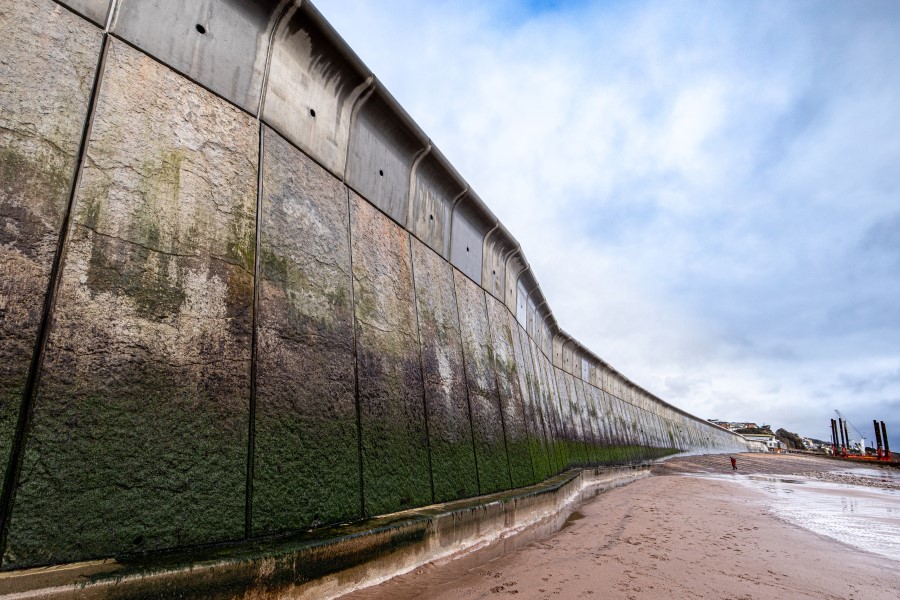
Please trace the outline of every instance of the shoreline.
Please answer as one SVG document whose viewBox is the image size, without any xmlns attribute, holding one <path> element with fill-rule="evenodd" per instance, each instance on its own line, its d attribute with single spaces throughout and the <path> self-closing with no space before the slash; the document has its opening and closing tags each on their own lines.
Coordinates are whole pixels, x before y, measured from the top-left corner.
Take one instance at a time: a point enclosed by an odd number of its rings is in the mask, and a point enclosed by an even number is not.
<svg viewBox="0 0 900 600">
<path fill-rule="evenodd" d="M 461 564 L 430 565 L 371 588 L 345 596 L 346 600 L 497 598 L 512 594 L 518 599 L 602 598 L 632 600 L 660 598 L 739 598 L 744 599 L 817 598 L 894 599 L 900 597 L 898 561 L 850 546 L 775 515 L 771 496 L 759 485 L 727 477 L 731 470 L 727 455 L 676 457 L 653 466 L 652 476 L 604 493 L 577 508 L 560 532 L 478 565 L 475 556 Z M 737 454 L 739 476 L 755 475 L 834 478 L 855 467 L 815 457 L 784 455 Z M 759 477 L 764 486 L 799 485 L 793 478 Z M 782 494 L 793 502 L 793 489 Z"/>
</svg>

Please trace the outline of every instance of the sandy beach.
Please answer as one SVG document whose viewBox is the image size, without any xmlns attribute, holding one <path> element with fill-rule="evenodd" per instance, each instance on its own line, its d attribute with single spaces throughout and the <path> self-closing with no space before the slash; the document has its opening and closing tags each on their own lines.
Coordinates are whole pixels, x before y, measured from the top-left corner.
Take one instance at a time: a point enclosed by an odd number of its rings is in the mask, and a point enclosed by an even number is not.
<svg viewBox="0 0 900 600">
<path fill-rule="evenodd" d="M 593 598 L 633 600 L 672 598 L 735 599 L 842 598 L 865 600 L 900 598 L 900 561 L 851 546 L 791 521 L 773 507 L 792 502 L 790 484 L 823 481 L 825 486 L 838 486 L 843 500 L 852 512 L 857 501 L 865 505 L 865 493 L 884 493 L 888 502 L 897 502 L 896 479 L 854 475 L 845 464 L 827 459 L 785 455 L 739 455 L 737 477 L 733 476 L 727 455 L 676 458 L 654 466 L 652 476 L 607 492 L 577 508 L 561 531 L 480 565 L 476 556 L 424 568 L 345 597 L 351 600 L 412 599 L 460 600 L 478 598 L 556 599 Z M 779 480 L 779 475 L 799 478 Z"/>
</svg>

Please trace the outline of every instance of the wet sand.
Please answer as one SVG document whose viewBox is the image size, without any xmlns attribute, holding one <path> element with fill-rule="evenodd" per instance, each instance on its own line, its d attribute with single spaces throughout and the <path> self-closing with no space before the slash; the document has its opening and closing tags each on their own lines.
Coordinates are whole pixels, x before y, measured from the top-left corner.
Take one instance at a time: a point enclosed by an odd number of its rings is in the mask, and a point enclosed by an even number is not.
<svg viewBox="0 0 900 600">
<path fill-rule="evenodd" d="M 560 532 L 480 565 L 475 555 L 441 565 L 429 565 L 383 584 L 344 597 L 349 600 L 413 599 L 455 600 L 485 598 L 549 599 L 592 598 L 635 600 L 669 598 L 741 599 L 823 598 L 900 599 L 900 562 L 844 544 L 776 517 L 765 492 L 730 478 L 731 468 L 727 456 L 676 458 L 653 467 L 654 476 L 602 494 L 577 509 Z M 842 478 L 847 465 L 832 460 L 798 456 L 739 455 L 739 475 L 793 475 L 821 479 Z"/>
</svg>

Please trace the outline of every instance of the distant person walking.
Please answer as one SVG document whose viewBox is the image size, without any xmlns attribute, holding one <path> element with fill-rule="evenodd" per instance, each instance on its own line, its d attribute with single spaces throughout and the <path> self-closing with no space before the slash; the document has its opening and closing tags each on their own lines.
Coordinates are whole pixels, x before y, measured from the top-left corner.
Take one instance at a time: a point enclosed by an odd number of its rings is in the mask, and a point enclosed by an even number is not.
<svg viewBox="0 0 900 600">
<path fill-rule="evenodd" d="M 736 462 L 736 458 L 732 456 L 731 455 L 730 459 L 733 470 L 737 470 Z"/>
</svg>

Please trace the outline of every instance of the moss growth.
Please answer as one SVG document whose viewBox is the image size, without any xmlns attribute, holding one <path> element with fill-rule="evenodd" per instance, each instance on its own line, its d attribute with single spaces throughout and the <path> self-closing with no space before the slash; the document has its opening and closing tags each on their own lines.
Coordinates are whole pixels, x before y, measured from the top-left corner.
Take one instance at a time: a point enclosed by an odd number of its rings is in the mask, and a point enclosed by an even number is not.
<svg viewBox="0 0 900 600">
<path fill-rule="evenodd" d="M 262 407 L 268 398 L 262 397 L 258 399 L 259 412 L 256 419 L 256 457 L 254 473 L 252 530 L 255 535 L 307 529 L 361 518 L 361 506 L 357 441 L 357 426 L 355 414 L 343 417 L 326 413 L 318 415 L 292 413 L 280 414 L 272 407 Z"/>
<path fill-rule="evenodd" d="M 513 488 L 524 487 L 535 483 L 534 471 L 531 460 L 531 445 L 528 439 L 511 440 L 507 440 L 507 450 L 509 455 L 510 473 Z"/>
<path fill-rule="evenodd" d="M 33 199 L 28 205 L 30 211 L 51 222 L 60 222 L 68 198 L 72 175 L 71 156 L 59 156 L 55 153 L 47 153 L 42 156 L 29 156 L 10 146 L 0 148 L 0 189 L 5 197 L 22 197 Z"/>
<path fill-rule="evenodd" d="M 1 386 L 0 391 L 0 454 L 0 472 L 5 474 L 8 467 L 8 462 L 15 434 L 22 397 L 24 390 L 24 372 L 21 381 L 9 380 L 0 381 Z M 5 476 L 0 482 L 0 494 L 5 486 Z"/>
<path fill-rule="evenodd" d="M 89 370 L 90 379 L 67 380 L 70 367 L 53 355 L 45 365 L 43 384 L 37 399 L 10 527 L 4 569 L 104 557 L 124 552 L 136 552 L 239 538 L 243 534 L 247 430 L 247 400 L 239 398 L 240 390 L 211 389 L 205 395 L 180 384 L 185 374 L 146 366 L 104 368 L 107 378 L 95 369 Z M 104 385 L 110 379 L 124 383 L 112 388 Z"/>
<path fill-rule="evenodd" d="M 430 441 L 431 460 L 435 497 L 435 502 L 443 502 L 470 497 L 478 495 L 478 484 L 476 476 L 475 455 L 471 442 L 448 442 L 437 439 L 433 434 Z"/>
</svg>

